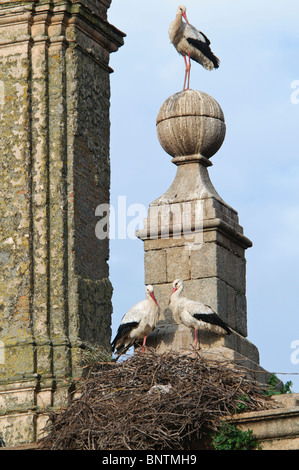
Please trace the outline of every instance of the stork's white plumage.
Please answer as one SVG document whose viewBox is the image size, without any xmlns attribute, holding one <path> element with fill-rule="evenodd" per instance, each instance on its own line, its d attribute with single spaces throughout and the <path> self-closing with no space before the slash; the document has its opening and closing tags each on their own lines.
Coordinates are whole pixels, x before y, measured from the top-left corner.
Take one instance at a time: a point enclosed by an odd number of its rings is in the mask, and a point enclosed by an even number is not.
<svg viewBox="0 0 299 470">
<path fill-rule="evenodd" d="M 196 353 L 198 341 L 198 330 L 207 329 L 216 333 L 223 335 L 232 333 L 231 331 L 224 321 L 208 306 L 200 302 L 191 300 L 184 297 L 180 297 L 184 284 L 182 280 L 178 279 L 173 282 L 173 286 L 169 306 L 172 311 L 174 319 L 178 324 L 182 323 L 186 326 L 195 329 L 195 339 L 194 348 Z"/>
<path fill-rule="evenodd" d="M 124 353 L 139 340 L 143 339 L 143 351 L 145 350 L 146 340 L 148 335 L 154 328 L 158 320 L 158 304 L 154 295 L 153 286 L 149 285 L 145 288 L 146 295 L 146 299 L 137 303 L 124 315 L 122 319 L 116 335 L 111 344 L 112 352 L 116 349 L 116 354 L 119 356 Z"/>
<path fill-rule="evenodd" d="M 213 53 L 210 48 L 210 41 L 205 35 L 189 23 L 186 14 L 186 6 L 179 6 L 174 20 L 169 27 L 169 36 L 171 42 L 179 53 L 184 56 L 185 66 L 184 90 L 189 88 L 190 79 L 191 59 L 201 64 L 205 69 L 210 70 L 218 68 L 220 61 Z M 187 22 L 182 21 L 183 17 Z"/>
</svg>

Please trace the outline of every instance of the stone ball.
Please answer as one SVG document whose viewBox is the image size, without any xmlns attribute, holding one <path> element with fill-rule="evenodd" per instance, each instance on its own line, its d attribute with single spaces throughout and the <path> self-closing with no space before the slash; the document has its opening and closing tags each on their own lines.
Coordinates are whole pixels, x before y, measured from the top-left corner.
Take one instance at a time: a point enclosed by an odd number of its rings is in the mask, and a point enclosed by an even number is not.
<svg viewBox="0 0 299 470">
<path fill-rule="evenodd" d="M 158 138 L 163 149 L 169 154 L 174 157 L 179 157 L 195 155 L 203 156 L 208 159 L 212 157 L 220 148 L 225 138 L 226 128 L 223 111 L 217 101 L 209 95 L 203 92 L 195 90 L 185 90 L 171 96 L 164 102 L 159 111 L 156 122 Z"/>
</svg>

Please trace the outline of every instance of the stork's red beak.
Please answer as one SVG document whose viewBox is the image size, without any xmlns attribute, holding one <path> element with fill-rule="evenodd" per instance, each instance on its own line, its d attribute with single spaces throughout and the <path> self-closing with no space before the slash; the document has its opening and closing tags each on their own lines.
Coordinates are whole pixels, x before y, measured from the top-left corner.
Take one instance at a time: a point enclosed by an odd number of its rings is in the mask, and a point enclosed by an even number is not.
<svg viewBox="0 0 299 470">
<path fill-rule="evenodd" d="M 171 295 L 175 292 L 177 291 L 177 288 L 175 287 L 173 287 L 171 294 Z M 171 300 L 171 296 L 170 296 L 169 300 L 169 304 L 168 305 L 170 304 Z"/>
<path fill-rule="evenodd" d="M 188 20 L 185 12 L 182 12 L 182 16 L 183 16 L 187 23 L 188 25 L 189 23 L 189 21 Z"/>
<path fill-rule="evenodd" d="M 151 292 L 150 295 L 158 307 L 158 304 L 155 297 L 153 292 Z"/>
</svg>

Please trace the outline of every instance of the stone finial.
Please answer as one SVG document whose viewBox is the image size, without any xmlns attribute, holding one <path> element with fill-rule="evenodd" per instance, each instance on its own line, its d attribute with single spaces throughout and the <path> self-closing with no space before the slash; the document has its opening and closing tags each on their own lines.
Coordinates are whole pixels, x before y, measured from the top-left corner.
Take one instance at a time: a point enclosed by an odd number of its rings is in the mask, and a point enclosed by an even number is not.
<svg viewBox="0 0 299 470">
<path fill-rule="evenodd" d="M 174 157 L 172 161 L 177 165 L 192 162 L 199 162 L 207 166 L 213 165 L 209 160 L 220 148 L 224 140 L 226 132 L 226 128 L 223 111 L 215 99 L 202 91 L 192 90 L 187 90 L 175 94 L 171 96 L 164 102 L 159 111 L 156 122 L 158 138 L 163 149 L 169 154 Z"/>
</svg>

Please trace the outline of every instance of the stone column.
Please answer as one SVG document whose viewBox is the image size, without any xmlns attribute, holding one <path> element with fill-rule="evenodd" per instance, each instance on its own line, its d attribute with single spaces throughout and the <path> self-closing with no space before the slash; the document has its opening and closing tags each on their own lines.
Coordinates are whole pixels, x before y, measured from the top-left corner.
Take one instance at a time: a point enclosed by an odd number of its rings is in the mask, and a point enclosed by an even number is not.
<svg viewBox="0 0 299 470">
<path fill-rule="evenodd" d="M 253 245 L 244 234 L 239 222 L 238 213 L 219 196 L 210 179 L 208 169 L 212 164 L 211 159 L 221 146 L 225 138 L 226 128 L 223 112 L 218 103 L 210 96 L 200 91 L 188 90 L 176 94 L 167 99 L 160 109 L 157 118 L 157 131 L 159 140 L 165 151 L 173 157 L 172 162 L 178 167 L 175 179 L 169 189 L 149 206 L 148 217 L 145 221 L 144 228 L 136 234 L 144 242 L 145 258 L 145 283 L 154 285 L 156 296 L 161 307 L 161 314 L 158 326 L 147 340 L 161 352 L 166 350 L 187 351 L 193 344 L 194 332 L 182 325 L 175 325 L 168 307 L 173 281 L 178 278 L 184 279 L 184 289 L 182 295 L 209 305 L 234 331 L 233 335 L 221 337 L 211 332 L 200 333 L 200 342 L 202 350 L 213 354 L 218 353 L 230 359 L 243 358 L 245 362 L 258 369 L 259 357 L 257 348 L 247 340 L 246 285 L 246 267 L 245 250 Z"/>
<path fill-rule="evenodd" d="M 73 386 L 73 379 L 81 375 L 81 351 L 90 342 L 108 349 L 111 332 L 112 292 L 108 269 L 109 249 L 108 240 L 98 240 L 95 234 L 96 219 L 95 212 L 98 205 L 110 203 L 110 171 L 109 148 L 110 130 L 109 111 L 110 103 L 109 56 L 123 44 L 123 34 L 107 22 L 107 12 L 111 0 L 57 1 L 0 1 L 0 150 L 1 192 L 0 261 L 1 265 L 0 298 L 0 338 L 1 352 L 0 375 L 0 412 L 7 415 L 0 420 L 0 434 L 9 445 L 29 441 L 37 437 L 37 411 L 44 406 L 59 406 L 65 403 Z M 23 431 L 18 434 L 18 425 Z"/>
</svg>

